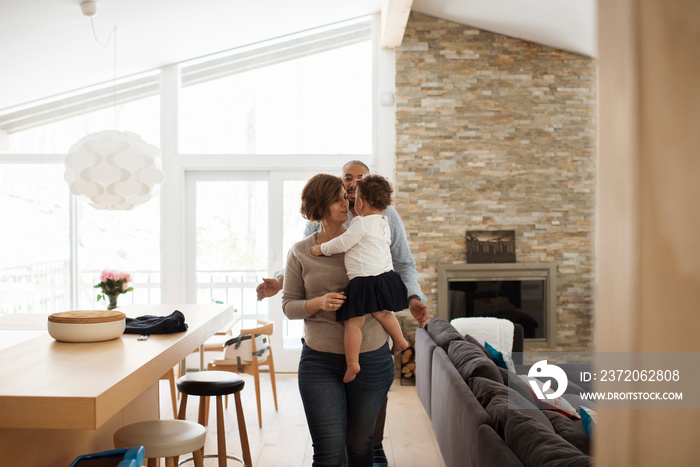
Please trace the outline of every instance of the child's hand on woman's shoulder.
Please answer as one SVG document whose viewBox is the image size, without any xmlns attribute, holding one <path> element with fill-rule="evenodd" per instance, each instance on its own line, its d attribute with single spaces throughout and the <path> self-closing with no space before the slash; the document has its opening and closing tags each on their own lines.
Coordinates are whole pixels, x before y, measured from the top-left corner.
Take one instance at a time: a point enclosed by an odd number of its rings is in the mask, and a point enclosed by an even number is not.
<svg viewBox="0 0 700 467">
<path fill-rule="evenodd" d="M 316 245 L 312 247 L 311 250 L 312 255 L 317 256 L 321 256 L 322 254 L 321 248 L 320 245 Z"/>
</svg>

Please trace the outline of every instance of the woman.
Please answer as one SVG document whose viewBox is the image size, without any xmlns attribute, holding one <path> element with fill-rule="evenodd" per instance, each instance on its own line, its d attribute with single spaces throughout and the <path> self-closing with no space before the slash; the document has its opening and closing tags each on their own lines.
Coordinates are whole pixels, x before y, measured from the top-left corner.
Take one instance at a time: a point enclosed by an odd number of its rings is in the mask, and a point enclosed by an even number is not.
<svg viewBox="0 0 700 467">
<path fill-rule="evenodd" d="M 394 378 L 394 365 L 387 341 L 386 333 L 379 322 L 369 315 L 362 329 L 362 341 L 359 360 L 362 370 L 352 382 L 346 384 L 342 381 L 346 370 L 344 350 L 344 324 L 336 320 L 336 311 L 346 299 L 342 291 L 349 282 L 344 265 L 344 253 L 327 257 L 316 257 L 311 254 L 311 247 L 333 239 L 346 231 L 342 224 L 347 221 L 349 207 L 343 182 L 340 178 L 325 174 L 313 176 L 302 191 L 302 215 L 311 221 L 320 221 L 320 231 L 295 244 L 290 250 L 286 265 L 282 303 L 285 315 L 290 319 L 304 319 L 304 342 L 299 367 L 299 387 L 314 448 L 314 466 L 339 466 L 347 449 L 347 467 L 372 466 L 372 434 L 377 416 Z"/>
</svg>

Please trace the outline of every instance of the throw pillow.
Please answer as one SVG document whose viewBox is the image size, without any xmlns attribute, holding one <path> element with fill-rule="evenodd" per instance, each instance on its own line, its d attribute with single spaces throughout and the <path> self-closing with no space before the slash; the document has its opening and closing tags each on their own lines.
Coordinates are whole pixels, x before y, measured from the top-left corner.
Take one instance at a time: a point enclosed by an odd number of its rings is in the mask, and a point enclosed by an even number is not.
<svg viewBox="0 0 700 467">
<path fill-rule="evenodd" d="M 491 358 L 491 356 L 487 349 L 476 339 L 471 336 L 472 335 L 466 334 L 465 333 L 464 337 L 468 342 L 472 343 L 480 348 L 486 357 Z"/>
<path fill-rule="evenodd" d="M 527 400 L 534 406 L 538 407 L 537 400 L 533 395 L 532 391 L 527 384 L 523 382 L 517 374 L 501 368 L 500 371 L 505 385 L 517 392 Z"/>
<path fill-rule="evenodd" d="M 580 406 L 580 414 L 584 429 L 589 438 L 593 438 L 592 437 L 595 431 L 595 427 L 597 423 L 597 413 L 589 408 Z"/>
<path fill-rule="evenodd" d="M 502 368 L 507 369 L 507 366 L 503 357 L 502 353 L 494 348 L 487 342 L 485 342 L 484 345 L 486 349 L 489 353 L 491 358 L 498 367 Z"/>
<path fill-rule="evenodd" d="M 589 467 L 592 463 L 592 458 L 584 454 L 560 436 L 550 430 L 543 430 L 536 420 L 528 416 L 525 412 L 513 411 L 506 423 L 504 439 L 506 443 L 521 461 L 525 467 L 558 467 L 562 466 L 573 467 Z"/>
<path fill-rule="evenodd" d="M 480 349 L 473 344 L 464 340 L 451 342 L 448 349 L 448 356 L 463 379 L 466 383 L 471 377 L 483 377 L 497 382 L 502 384 L 503 382 L 500 372 L 495 363 L 483 355 Z"/>
<path fill-rule="evenodd" d="M 549 419 L 556 433 L 560 435 L 565 440 L 585 454 L 590 455 L 590 440 L 585 431 L 581 420 L 571 419 L 561 413 L 549 410 L 542 410 L 543 414 Z"/>
<path fill-rule="evenodd" d="M 533 382 L 539 386 L 540 390 L 545 396 L 554 392 L 551 388 L 544 390 L 544 383 L 536 378 L 525 375 L 519 375 L 520 378 L 525 384 L 531 393 L 533 398 L 537 403 L 538 407 L 544 409 L 557 411 L 571 418 L 580 418 L 575 409 L 562 395 L 553 399 L 546 399 L 544 400 L 538 399 L 537 395 L 530 384 Z"/>
<path fill-rule="evenodd" d="M 437 346 L 441 347 L 446 352 L 448 352 L 449 344 L 454 340 L 465 341 L 465 339 L 450 323 L 443 319 L 438 317 L 433 317 L 426 326 L 427 331 Z"/>
<path fill-rule="evenodd" d="M 528 417 L 537 421 L 543 429 L 547 429 L 552 432 L 554 431 L 553 427 L 545 415 L 536 407 L 515 391 L 503 385 L 488 379 L 479 377 L 475 377 L 470 379 L 468 383 L 470 388 L 477 399 L 492 420 L 492 425 L 495 431 L 503 438 L 506 422 L 511 415 L 516 412 L 520 412 L 525 413 Z"/>
<path fill-rule="evenodd" d="M 487 342 L 483 343 L 485 348 L 488 352 L 490 357 L 498 367 L 506 369 L 515 372 L 515 365 L 512 359 L 511 353 L 509 352 L 504 355 L 504 354 L 496 349 Z"/>
</svg>

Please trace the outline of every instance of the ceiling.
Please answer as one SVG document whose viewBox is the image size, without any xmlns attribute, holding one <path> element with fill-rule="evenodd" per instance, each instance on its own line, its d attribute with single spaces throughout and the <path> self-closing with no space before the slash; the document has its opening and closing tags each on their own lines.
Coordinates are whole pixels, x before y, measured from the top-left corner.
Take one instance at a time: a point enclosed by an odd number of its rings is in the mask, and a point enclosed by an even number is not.
<svg viewBox="0 0 700 467">
<path fill-rule="evenodd" d="M 94 37 L 90 19 L 82 14 L 79 0 L 0 0 L 0 111 L 64 92 L 112 80 L 115 73 L 120 77 L 203 56 L 271 38 L 378 12 L 383 8 L 381 0 L 98 0 L 98 14 L 93 17 L 96 38 L 105 44 L 116 24 L 116 61 L 113 41 L 103 48 Z M 595 0 L 413 0 L 412 11 L 589 56 L 596 56 Z"/>
</svg>

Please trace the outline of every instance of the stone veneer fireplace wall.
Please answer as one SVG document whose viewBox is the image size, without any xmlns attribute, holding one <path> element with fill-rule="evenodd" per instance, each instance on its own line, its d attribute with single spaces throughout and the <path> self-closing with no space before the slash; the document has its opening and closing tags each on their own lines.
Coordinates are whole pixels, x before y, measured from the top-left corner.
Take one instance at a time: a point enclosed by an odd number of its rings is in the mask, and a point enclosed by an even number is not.
<svg viewBox="0 0 700 467">
<path fill-rule="evenodd" d="M 431 315 L 437 315 L 438 265 L 466 263 L 466 230 L 516 230 L 516 262 L 555 263 L 557 276 L 556 301 L 556 347 L 540 342 L 528 342 L 525 348 L 561 350 L 592 349 L 593 341 L 595 261 L 594 249 L 596 164 L 596 60 L 419 14 L 411 13 L 402 45 L 396 49 L 396 81 L 397 131 L 395 204 L 404 221 L 423 290 L 428 296 Z"/>
</svg>

